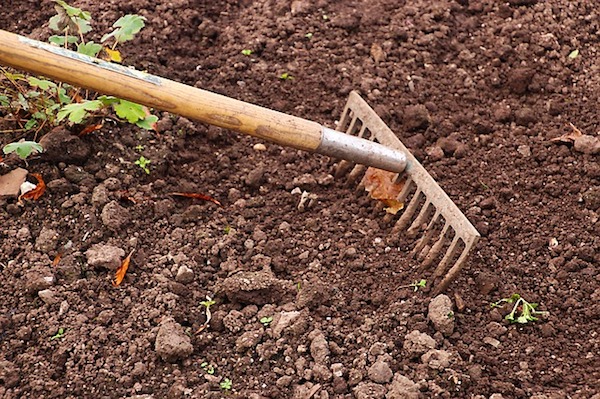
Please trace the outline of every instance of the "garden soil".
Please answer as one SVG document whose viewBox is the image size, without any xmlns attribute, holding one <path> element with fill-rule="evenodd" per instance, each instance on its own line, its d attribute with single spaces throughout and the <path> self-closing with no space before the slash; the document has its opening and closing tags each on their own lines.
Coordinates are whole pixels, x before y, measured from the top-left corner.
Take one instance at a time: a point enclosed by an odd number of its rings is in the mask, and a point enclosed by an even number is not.
<svg viewBox="0 0 600 399">
<path fill-rule="evenodd" d="M 5 398 L 537 398 L 598 398 L 600 394 L 600 166 L 598 156 L 600 73 L 600 3 L 585 0 L 431 1 L 234 0 L 80 1 L 72 3 L 92 13 L 96 43 L 116 19 L 129 12 L 144 15 L 147 25 L 134 41 L 121 45 L 124 65 L 335 127 L 350 90 L 357 90 L 415 155 L 483 235 L 460 276 L 441 297 L 433 298 L 430 285 L 416 290 L 409 284 L 428 277 L 408 254 L 415 240 L 393 232 L 379 206 L 343 179 L 333 178 L 336 160 L 267 143 L 160 112 L 156 131 L 148 132 L 106 116 L 101 129 L 78 138 L 78 125 L 40 132 L 48 153 L 24 161 L 5 155 L 0 175 L 20 166 L 43 177 L 48 189 L 39 200 L 0 199 L 0 397 Z M 51 1 L 1 0 L 0 28 L 41 40 L 49 37 L 48 20 L 55 12 Z M 534 323 L 510 324 L 504 317 L 512 307 L 489 305 L 517 293 L 544 311 Z M 35 135 L 19 131 L 13 114 L 0 114 L 1 145 Z M 117 288 L 111 284 L 117 267 L 133 251 L 125 279 Z M 575 129 L 587 136 L 587 142 L 552 141 Z M 223 203 L 173 196 L 173 192 L 203 193 Z M 134 162 L 142 155 L 150 161 L 148 174 Z"/>
</svg>

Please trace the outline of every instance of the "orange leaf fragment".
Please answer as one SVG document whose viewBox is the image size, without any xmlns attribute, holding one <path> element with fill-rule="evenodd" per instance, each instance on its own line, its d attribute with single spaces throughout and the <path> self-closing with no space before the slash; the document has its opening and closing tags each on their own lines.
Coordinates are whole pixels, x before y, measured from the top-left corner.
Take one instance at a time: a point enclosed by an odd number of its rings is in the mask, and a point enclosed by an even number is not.
<svg viewBox="0 0 600 399">
<path fill-rule="evenodd" d="M 98 130 L 103 127 L 103 124 L 96 124 L 94 125 L 90 125 L 86 127 L 79 133 L 79 137 L 85 136 L 86 135 L 94 131 Z"/>
<path fill-rule="evenodd" d="M 217 200 L 207 195 L 199 193 L 192 193 L 172 192 L 174 193 L 170 193 L 170 195 L 191 198 L 199 199 L 212 202 L 220 206 L 222 206 L 222 204 Z"/>
<path fill-rule="evenodd" d="M 56 267 L 59 263 L 62 257 L 62 253 L 58 253 L 55 257 L 52 262 L 52 267 Z"/>
<path fill-rule="evenodd" d="M 30 173 L 38 182 L 36 188 L 32 190 L 20 195 L 18 199 L 19 203 L 23 199 L 28 199 L 37 200 L 44 194 L 46 187 L 45 183 L 42 178 L 41 174 L 35 173 Z"/>
<path fill-rule="evenodd" d="M 115 274 L 115 277 L 112 282 L 112 285 L 116 287 L 119 286 L 122 282 L 128 269 L 130 262 L 131 257 L 134 251 L 133 249 L 129 254 L 123 261 L 121 265 L 117 270 Z"/>
<path fill-rule="evenodd" d="M 396 182 L 397 178 L 397 173 L 390 172 L 375 168 L 369 166 L 363 178 L 363 182 L 365 189 L 369 194 L 371 198 L 381 201 L 388 207 L 384 209 L 389 213 L 394 214 L 403 209 L 404 204 L 397 199 L 404 185 L 404 182 Z"/>
<path fill-rule="evenodd" d="M 106 61 L 110 61 L 118 63 L 122 63 L 122 58 L 121 53 L 117 50 L 113 50 L 105 47 L 104 50 L 107 54 L 107 58 L 105 58 Z"/>
</svg>

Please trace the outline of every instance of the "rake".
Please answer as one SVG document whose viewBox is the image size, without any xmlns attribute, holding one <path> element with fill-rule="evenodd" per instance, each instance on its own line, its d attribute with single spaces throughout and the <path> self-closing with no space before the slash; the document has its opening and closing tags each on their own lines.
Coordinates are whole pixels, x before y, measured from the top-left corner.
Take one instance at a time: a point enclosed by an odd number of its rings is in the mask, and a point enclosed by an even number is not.
<svg viewBox="0 0 600 399">
<path fill-rule="evenodd" d="M 412 255 L 422 260 L 420 271 L 424 271 L 441 257 L 433 273 L 434 293 L 443 292 L 460 272 L 471 250 L 477 242 L 480 235 L 459 209 L 394 134 L 357 93 L 351 92 L 337 130 L 330 129 L 318 123 L 261 107 L 81 54 L 59 47 L 0 30 L 0 64 L 42 75 L 61 81 L 128 100 L 283 145 L 342 159 L 335 174 L 339 177 L 347 174 L 350 181 L 355 181 L 364 174 L 367 167 L 375 167 L 396 173 L 396 179 L 405 183 L 397 200 L 408 204 L 398 220 L 387 220 L 394 223 L 393 234 L 406 229 L 410 238 L 422 233 L 412 251 Z"/>
</svg>

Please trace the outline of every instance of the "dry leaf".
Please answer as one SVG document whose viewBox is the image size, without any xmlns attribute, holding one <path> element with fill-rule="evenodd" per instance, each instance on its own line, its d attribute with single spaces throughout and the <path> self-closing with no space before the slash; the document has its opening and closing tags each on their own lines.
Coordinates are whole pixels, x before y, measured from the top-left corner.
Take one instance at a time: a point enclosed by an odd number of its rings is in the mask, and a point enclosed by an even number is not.
<svg viewBox="0 0 600 399">
<path fill-rule="evenodd" d="M 576 126 L 575 126 L 571 123 L 569 123 L 570 127 L 572 128 L 572 132 L 568 133 L 556 138 L 551 139 L 552 142 L 556 142 L 569 143 L 571 144 L 575 142 L 576 139 L 584 135 L 583 134 Z"/>
<path fill-rule="evenodd" d="M 115 274 L 115 277 L 112 282 L 112 285 L 116 287 L 119 286 L 122 282 L 128 269 L 130 262 L 131 257 L 134 251 L 133 249 L 129 254 L 123 261 L 121 265 L 117 270 Z"/>
<path fill-rule="evenodd" d="M 222 204 L 217 200 L 207 195 L 202 194 L 198 193 L 190 193 L 172 192 L 174 193 L 169 193 L 170 195 L 191 198 L 199 199 L 212 202 L 220 206 L 222 206 Z"/>
<path fill-rule="evenodd" d="M 81 137 L 86 135 L 94 131 L 98 130 L 103 127 L 103 124 L 96 124 L 94 125 L 90 125 L 86 127 L 80 132 L 78 136 Z"/>
<path fill-rule="evenodd" d="M 52 265 L 52 267 L 56 267 L 59 263 L 61 259 L 62 255 L 62 253 L 58 253 L 53 260 Z"/>
<path fill-rule="evenodd" d="M 369 194 L 371 198 L 381 201 L 388 207 L 384 209 L 389 213 L 395 214 L 403 208 L 404 204 L 397 199 L 403 187 L 403 182 L 397 183 L 396 180 L 397 173 L 390 172 L 375 168 L 369 166 L 363 178 L 363 182 L 365 189 Z"/>
<path fill-rule="evenodd" d="M 30 173 L 38 182 L 35 189 L 32 190 L 20 195 L 17 202 L 21 202 L 22 199 L 28 199 L 37 200 L 44 194 L 46 187 L 45 183 L 41 175 L 37 173 Z"/>
<path fill-rule="evenodd" d="M 121 53 L 117 50 L 113 50 L 105 47 L 104 50 L 106 52 L 107 56 L 106 60 L 118 63 L 122 63 L 122 58 Z"/>
</svg>

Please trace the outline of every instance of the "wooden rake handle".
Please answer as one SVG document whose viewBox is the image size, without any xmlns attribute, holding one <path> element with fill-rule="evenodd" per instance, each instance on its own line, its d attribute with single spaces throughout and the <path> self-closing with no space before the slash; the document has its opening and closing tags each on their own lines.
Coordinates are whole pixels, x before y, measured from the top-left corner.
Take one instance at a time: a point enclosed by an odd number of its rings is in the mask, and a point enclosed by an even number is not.
<svg viewBox="0 0 600 399">
<path fill-rule="evenodd" d="M 403 155 L 384 146 L 325 128 L 318 123 L 258 106 L 125 67 L 81 54 L 59 47 L 0 30 L 0 63 L 18 69 L 41 75 L 74 85 L 121 98 L 172 113 L 297 149 L 320 153 L 398 172 L 403 170 L 406 162 Z"/>
</svg>

